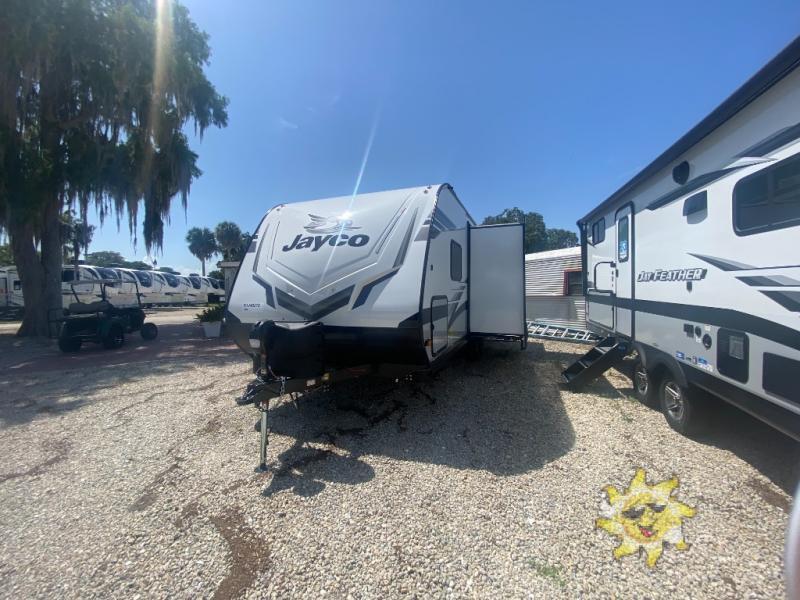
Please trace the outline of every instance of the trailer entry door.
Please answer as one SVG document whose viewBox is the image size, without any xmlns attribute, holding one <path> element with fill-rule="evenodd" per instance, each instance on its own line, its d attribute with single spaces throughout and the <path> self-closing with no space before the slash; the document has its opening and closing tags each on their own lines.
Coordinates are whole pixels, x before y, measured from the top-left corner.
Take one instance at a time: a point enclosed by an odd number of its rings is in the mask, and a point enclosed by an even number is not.
<svg viewBox="0 0 800 600">
<path fill-rule="evenodd" d="M 526 342 L 524 228 L 522 224 L 469 227 L 469 332 L 474 335 L 511 337 Z"/>
<path fill-rule="evenodd" d="M 615 294 L 617 298 L 632 299 L 633 286 L 632 257 L 633 248 L 632 229 L 632 222 L 633 216 L 630 206 L 626 206 L 617 211 L 615 219 L 616 223 L 616 253 Z M 632 326 L 633 314 L 631 309 L 615 306 L 614 323 L 616 331 L 621 334 L 630 337 L 633 333 Z"/>
<path fill-rule="evenodd" d="M 8 307 L 10 304 L 8 296 L 9 296 L 7 283 L 8 281 L 7 277 L 3 276 L 4 277 L 0 277 L 0 307 Z"/>
</svg>

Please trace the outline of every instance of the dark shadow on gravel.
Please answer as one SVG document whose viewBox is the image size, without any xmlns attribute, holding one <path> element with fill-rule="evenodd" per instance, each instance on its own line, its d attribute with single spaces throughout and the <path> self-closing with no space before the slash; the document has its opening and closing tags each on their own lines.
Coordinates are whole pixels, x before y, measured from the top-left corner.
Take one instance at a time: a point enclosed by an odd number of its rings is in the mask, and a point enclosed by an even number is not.
<svg viewBox="0 0 800 600">
<path fill-rule="evenodd" d="M 294 403 L 286 401 L 270 410 L 271 432 L 295 438 L 295 445 L 272 462 L 273 475 L 264 495 L 291 488 L 297 494 L 310 495 L 322 490 L 326 481 L 356 484 L 373 478 L 372 468 L 358 459 L 363 454 L 386 456 L 401 460 L 444 465 L 459 469 L 485 470 L 500 476 L 520 474 L 539 468 L 567 453 L 574 444 L 574 432 L 562 403 L 554 372 L 558 368 L 536 343 L 523 352 L 511 345 L 488 346 L 481 359 L 472 361 L 460 356 L 439 372 L 398 383 L 377 379 L 355 380 L 328 390 L 309 393 Z"/>
<path fill-rule="evenodd" d="M 728 450 L 751 465 L 790 496 L 794 494 L 800 481 L 800 443 L 726 402 L 714 397 L 706 397 L 712 406 L 713 416 L 711 424 L 703 434 L 696 437 L 695 441 Z M 619 398 L 620 394 L 633 397 L 632 375 L 634 361 L 628 357 L 614 369 L 626 377 L 630 383 L 624 388 L 615 388 L 604 376 L 583 387 L 582 392 L 608 398 Z M 575 345 L 575 354 L 564 352 L 544 352 L 544 356 L 565 366 L 571 364 L 577 356 L 587 350 L 589 346 Z M 768 491 L 754 483 L 755 492 L 768 496 Z M 653 412 L 653 418 L 663 419 L 658 408 L 649 407 Z"/>
<path fill-rule="evenodd" d="M 712 423 L 703 435 L 697 437 L 696 441 L 728 450 L 751 465 L 790 496 L 794 494 L 800 481 L 800 443 L 785 435 L 759 420 L 720 399 L 711 398 L 713 414 Z M 756 482 L 753 486 L 757 494 L 769 503 L 768 492 Z"/>
</svg>

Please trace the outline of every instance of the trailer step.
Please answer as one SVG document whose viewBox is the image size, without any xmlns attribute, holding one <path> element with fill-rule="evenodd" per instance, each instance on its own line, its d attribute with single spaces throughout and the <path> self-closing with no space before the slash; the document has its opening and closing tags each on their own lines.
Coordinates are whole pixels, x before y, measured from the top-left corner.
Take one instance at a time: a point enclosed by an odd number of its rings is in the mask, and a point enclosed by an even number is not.
<svg viewBox="0 0 800 600">
<path fill-rule="evenodd" d="M 562 372 L 562 381 L 571 388 L 577 388 L 593 380 L 620 362 L 629 353 L 630 349 L 628 342 L 619 340 L 612 336 L 604 339 L 591 349 L 583 356 Z"/>
<path fill-rule="evenodd" d="M 601 339 L 589 330 L 551 324 L 545 322 L 527 321 L 528 338 L 546 339 L 559 341 L 583 343 L 595 343 Z"/>
</svg>

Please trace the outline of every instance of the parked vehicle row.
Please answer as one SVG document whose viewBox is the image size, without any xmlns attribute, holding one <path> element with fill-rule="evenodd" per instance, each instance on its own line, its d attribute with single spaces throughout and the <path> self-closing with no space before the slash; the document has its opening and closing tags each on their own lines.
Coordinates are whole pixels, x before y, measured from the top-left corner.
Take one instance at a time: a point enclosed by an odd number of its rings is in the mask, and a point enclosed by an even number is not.
<svg viewBox="0 0 800 600">
<path fill-rule="evenodd" d="M 225 297 L 224 282 L 218 279 L 192 274 L 186 276 L 157 271 L 149 271 L 121 268 L 100 267 L 89 265 L 80 265 L 76 272 L 73 266 L 64 266 L 62 272 L 62 292 L 63 304 L 65 308 L 75 301 L 88 302 L 100 299 L 101 291 L 99 284 L 86 284 L 72 289 L 71 283 L 76 280 L 89 281 L 114 280 L 118 282 L 107 286 L 108 299 L 116 306 L 137 306 L 137 283 L 142 306 L 175 305 L 192 305 L 223 301 Z M 21 281 L 16 266 L 0 267 L 0 307 L 23 307 L 24 303 Z"/>
</svg>

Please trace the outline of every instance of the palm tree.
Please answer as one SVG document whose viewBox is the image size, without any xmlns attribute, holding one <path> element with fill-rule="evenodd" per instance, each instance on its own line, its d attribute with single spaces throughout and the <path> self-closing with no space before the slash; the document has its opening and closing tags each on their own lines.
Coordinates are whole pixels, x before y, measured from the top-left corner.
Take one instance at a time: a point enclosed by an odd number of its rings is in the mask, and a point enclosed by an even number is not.
<svg viewBox="0 0 800 600">
<path fill-rule="evenodd" d="M 206 272 L 205 262 L 219 251 L 213 232 L 207 228 L 203 228 L 193 227 L 187 232 L 186 239 L 189 251 L 201 261 L 203 277 Z"/>
<path fill-rule="evenodd" d="M 234 223 L 225 221 L 218 224 L 215 229 L 215 233 L 217 244 L 222 252 L 224 260 L 228 261 L 232 260 L 236 260 L 240 250 L 242 242 L 242 233 L 239 227 Z"/>
</svg>

